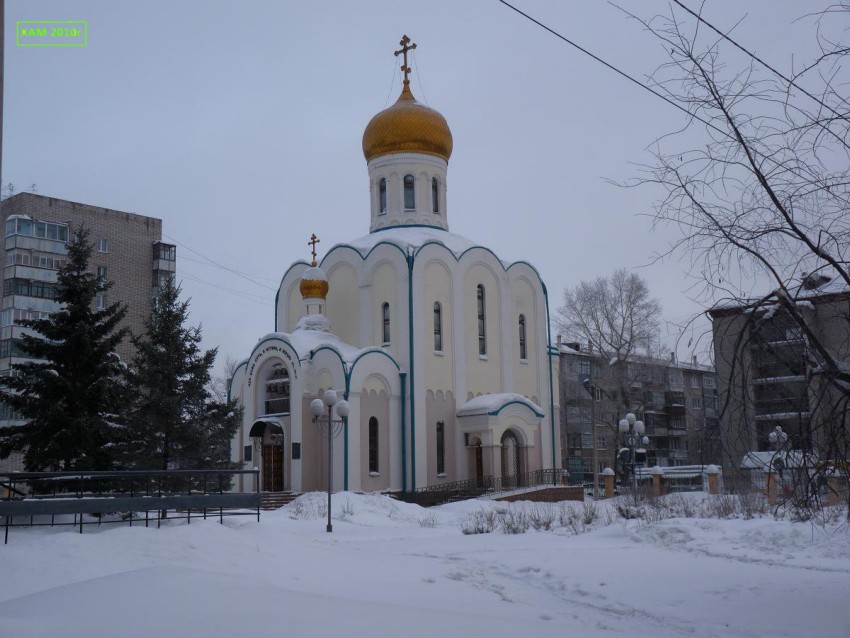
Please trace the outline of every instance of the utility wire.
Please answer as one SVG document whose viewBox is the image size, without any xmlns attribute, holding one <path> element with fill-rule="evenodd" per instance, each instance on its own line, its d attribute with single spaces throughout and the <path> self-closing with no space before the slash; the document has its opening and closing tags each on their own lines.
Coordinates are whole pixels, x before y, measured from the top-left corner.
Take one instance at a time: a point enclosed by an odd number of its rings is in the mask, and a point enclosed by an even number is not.
<svg viewBox="0 0 850 638">
<path fill-rule="evenodd" d="M 219 266 L 212 264 L 207 260 L 196 259 L 183 255 L 179 258 L 181 262 L 186 261 L 197 264 L 205 266 L 211 266 L 215 268 L 220 268 Z M 271 282 L 278 281 L 275 279 L 270 277 L 266 277 L 259 275 L 251 273 L 240 273 L 242 274 L 259 280 L 263 280 Z"/>
<path fill-rule="evenodd" d="M 197 251 L 182 243 L 176 239 L 164 233 L 163 236 L 164 236 L 194 254 L 209 262 L 211 264 L 219 268 L 229 272 L 261 287 L 274 291 L 276 289 L 267 285 L 256 281 L 247 275 L 221 264 Z"/>
<path fill-rule="evenodd" d="M 225 287 L 223 287 L 218 283 L 210 282 L 190 273 L 184 271 L 179 275 L 185 279 L 214 287 L 218 290 L 240 297 L 246 300 L 268 306 L 274 305 L 268 301 L 268 299 L 254 294 Z"/>
<path fill-rule="evenodd" d="M 692 118 L 730 139 L 736 140 L 731 134 L 690 111 L 676 102 L 655 90 L 586 49 L 511 4 L 505 0 L 499 0 L 501 3 L 571 46 L 643 89 L 651 93 Z"/>
<path fill-rule="evenodd" d="M 695 12 L 678 0 L 671 0 L 677 5 L 701 22 L 741 51 L 785 81 L 828 110 L 835 116 L 843 118 L 845 114 L 840 113 L 817 97 L 802 87 L 769 64 L 734 40 L 729 36 L 714 26 L 699 14 Z"/>
</svg>

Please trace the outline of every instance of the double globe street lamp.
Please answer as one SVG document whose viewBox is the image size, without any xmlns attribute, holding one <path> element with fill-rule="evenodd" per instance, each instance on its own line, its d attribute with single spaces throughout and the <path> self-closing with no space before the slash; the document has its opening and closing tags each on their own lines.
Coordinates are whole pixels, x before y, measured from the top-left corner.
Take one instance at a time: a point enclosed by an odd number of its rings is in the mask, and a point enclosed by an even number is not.
<svg viewBox="0 0 850 638">
<path fill-rule="evenodd" d="M 649 439 L 645 434 L 645 425 L 643 421 L 637 420 L 635 414 L 629 413 L 619 421 L 618 429 L 620 433 L 625 436 L 626 443 L 628 447 L 620 449 L 617 455 L 621 455 L 624 452 L 628 452 L 629 456 L 628 465 L 629 465 L 632 477 L 634 494 L 637 492 L 637 480 L 635 468 L 638 454 L 642 457 L 640 460 L 645 463 L 646 451 L 642 448 L 638 448 L 638 444 L 648 445 Z"/>
<path fill-rule="evenodd" d="M 332 441 L 346 426 L 350 408 L 346 400 L 339 400 L 335 390 L 329 387 L 325 392 L 322 399 L 315 399 L 309 404 L 314 423 L 322 435 L 327 435 L 328 445 L 327 512 L 327 525 L 326 529 L 328 533 L 332 532 L 331 512 L 332 514 L 331 504 L 333 485 L 333 448 Z M 335 405 L 339 419 L 333 419 L 333 409 Z"/>
</svg>

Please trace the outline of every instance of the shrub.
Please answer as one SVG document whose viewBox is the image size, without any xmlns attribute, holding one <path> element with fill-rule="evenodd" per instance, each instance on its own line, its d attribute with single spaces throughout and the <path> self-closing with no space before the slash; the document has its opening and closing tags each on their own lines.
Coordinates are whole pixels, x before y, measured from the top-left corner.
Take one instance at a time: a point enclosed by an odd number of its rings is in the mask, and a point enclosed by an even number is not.
<svg viewBox="0 0 850 638">
<path fill-rule="evenodd" d="M 599 513 L 596 500 L 583 503 L 582 520 L 585 526 L 592 525 L 594 521 L 598 518 Z"/>
<path fill-rule="evenodd" d="M 524 509 L 517 507 L 509 507 L 498 512 L 498 523 L 503 533 L 508 534 L 518 534 L 525 533 L 528 529 L 530 525 L 529 518 Z"/>
<path fill-rule="evenodd" d="M 528 514 L 528 518 L 531 525 L 536 531 L 547 531 L 553 528 L 557 517 L 554 508 L 550 503 L 535 505 Z"/>
<path fill-rule="evenodd" d="M 464 535 L 490 533 L 495 529 L 497 516 L 495 511 L 490 510 L 481 509 L 460 520 L 459 525 L 462 532 Z"/>
<path fill-rule="evenodd" d="M 438 524 L 438 518 L 434 513 L 429 511 L 423 517 L 419 519 L 419 523 L 420 527 L 427 528 L 435 528 Z"/>
</svg>

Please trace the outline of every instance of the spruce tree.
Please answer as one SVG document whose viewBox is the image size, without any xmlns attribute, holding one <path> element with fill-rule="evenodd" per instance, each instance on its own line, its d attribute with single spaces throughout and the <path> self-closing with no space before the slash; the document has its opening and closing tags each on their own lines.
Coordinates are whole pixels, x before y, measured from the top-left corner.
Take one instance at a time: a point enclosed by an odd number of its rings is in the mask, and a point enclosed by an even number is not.
<svg viewBox="0 0 850 638">
<path fill-rule="evenodd" d="M 114 303 L 103 309 L 95 309 L 95 303 L 99 293 L 105 293 L 111 285 L 88 270 L 92 247 L 87 229 L 80 227 L 67 245 L 68 261 L 59 271 L 55 297 L 62 307 L 47 318 L 19 322 L 35 334 L 25 334 L 18 345 L 25 356 L 36 360 L 11 366 L 17 375 L 0 378 L 0 398 L 25 418 L 26 424 L 0 429 L 0 459 L 16 451 L 24 451 L 24 467 L 29 471 L 58 470 L 111 470 L 113 444 L 122 428 L 126 391 L 124 367 L 115 350 L 128 331 L 118 326 L 128 311 L 121 303 Z"/>
<path fill-rule="evenodd" d="M 136 398 L 130 414 L 126 440 L 122 447 L 127 468 L 150 469 L 183 469 L 229 467 L 229 445 L 240 421 L 239 410 L 233 402 L 216 400 L 210 392 L 211 371 L 218 349 L 202 351 L 201 346 L 201 327 L 187 327 L 189 301 L 180 301 L 180 288 L 170 277 L 162 283 L 153 302 L 151 316 L 145 323 L 145 333 L 132 339 L 137 352 L 130 377 Z"/>
</svg>

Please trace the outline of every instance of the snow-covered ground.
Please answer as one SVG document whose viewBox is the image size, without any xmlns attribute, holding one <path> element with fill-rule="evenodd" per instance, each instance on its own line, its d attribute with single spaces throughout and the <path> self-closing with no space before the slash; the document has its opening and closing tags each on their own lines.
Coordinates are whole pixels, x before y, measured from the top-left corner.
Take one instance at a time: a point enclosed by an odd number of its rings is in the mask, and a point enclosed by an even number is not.
<svg viewBox="0 0 850 638">
<path fill-rule="evenodd" d="M 334 497 L 334 533 L 326 534 L 322 517 L 323 494 L 311 494 L 279 511 L 263 514 L 261 522 L 249 518 L 171 523 L 161 529 L 119 526 L 88 527 L 81 536 L 71 528 L 11 529 L 10 544 L 0 547 L 0 638 L 69 637 L 355 636 L 499 636 L 544 637 L 649 636 L 843 638 L 850 636 L 850 534 L 846 525 L 793 523 L 768 516 L 752 520 L 679 518 L 652 523 L 620 519 L 602 503 L 596 521 L 586 530 L 581 522 L 547 531 L 463 535 L 458 524 L 472 513 L 483 509 L 524 507 L 486 501 L 458 503 L 426 510 L 376 495 L 338 494 Z"/>
</svg>

